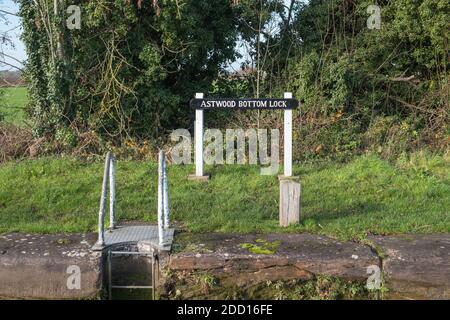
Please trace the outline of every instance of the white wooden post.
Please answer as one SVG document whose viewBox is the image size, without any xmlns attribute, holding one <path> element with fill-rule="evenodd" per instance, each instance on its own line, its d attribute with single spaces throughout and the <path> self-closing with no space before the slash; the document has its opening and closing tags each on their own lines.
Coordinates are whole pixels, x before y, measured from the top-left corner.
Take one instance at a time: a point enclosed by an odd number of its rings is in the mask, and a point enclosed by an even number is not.
<svg viewBox="0 0 450 320">
<path fill-rule="evenodd" d="M 293 110 L 285 110 L 284 113 L 284 177 L 292 177 L 292 132 Z M 292 93 L 288 92 L 284 93 L 284 99 L 292 99 Z"/>
<path fill-rule="evenodd" d="M 195 129 L 195 155 L 196 175 L 198 177 L 203 177 L 203 110 L 196 110 Z M 196 99 L 204 99 L 204 94 L 202 93 L 196 93 Z"/>
<path fill-rule="evenodd" d="M 205 181 L 209 180 L 209 176 L 204 175 L 204 163 L 203 144 L 204 142 L 203 117 L 204 114 L 202 109 L 195 109 L 195 123 L 194 127 L 195 135 L 194 133 L 195 145 L 195 174 L 189 176 L 188 178 L 191 180 Z M 196 93 L 195 99 L 204 99 L 204 94 L 202 93 Z"/>
<path fill-rule="evenodd" d="M 293 110 L 284 110 L 284 175 L 279 177 L 280 187 L 279 220 L 280 226 L 286 227 L 292 224 L 297 224 L 300 220 L 300 213 L 301 207 L 300 203 L 301 193 L 301 187 L 299 177 L 293 177 L 292 162 L 292 142 Z M 287 92 L 283 95 L 285 99 L 292 99 L 293 97 L 292 93 Z"/>
</svg>

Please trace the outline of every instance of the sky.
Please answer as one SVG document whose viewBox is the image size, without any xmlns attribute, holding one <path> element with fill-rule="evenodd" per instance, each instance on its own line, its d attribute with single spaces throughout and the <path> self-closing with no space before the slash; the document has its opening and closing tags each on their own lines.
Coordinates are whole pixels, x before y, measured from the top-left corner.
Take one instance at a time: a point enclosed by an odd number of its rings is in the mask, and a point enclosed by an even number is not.
<svg viewBox="0 0 450 320">
<path fill-rule="evenodd" d="M 20 21 L 18 17 L 9 15 L 5 15 L 8 21 L 6 24 L 4 20 L 0 20 L 0 34 L 2 34 L 6 31 L 11 30 L 9 33 L 12 38 L 14 44 L 14 48 L 8 47 L 10 46 L 1 45 L 0 52 L 3 51 L 4 53 L 14 57 L 19 60 L 22 61 L 26 60 L 25 48 L 22 42 L 19 38 L 22 31 Z M 0 10 L 4 10 L 10 12 L 16 13 L 18 10 L 18 6 L 11 0 L 0 0 Z M 21 67 L 21 64 L 9 58 L 5 58 L 6 62 L 16 66 Z M 14 70 L 14 68 L 0 64 L 0 70 Z"/>
</svg>

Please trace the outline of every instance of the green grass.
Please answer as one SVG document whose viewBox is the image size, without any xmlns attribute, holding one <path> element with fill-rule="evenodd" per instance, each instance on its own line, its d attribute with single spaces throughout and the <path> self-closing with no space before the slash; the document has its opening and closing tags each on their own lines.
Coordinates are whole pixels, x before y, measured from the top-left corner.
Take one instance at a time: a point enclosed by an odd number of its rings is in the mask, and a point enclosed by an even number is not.
<svg viewBox="0 0 450 320">
<path fill-rule="evenodd" d="M 27 89 L 24 87 L 12 87 L 8 88 L 0 88 L 2 90 L 5 92 L 3 97 L 0 99 L 4 100 L 0 104 L 0 112 L 4 117 L 5 122 L 13 124 L 17 126 L 24 126 L 26 117 L 24 109 L 26 105 L 27 101 Z"/>
<path fill-rule="evenodd" d="M 303 165 L 295 167 L 295 173 L 301 177 L 302 189 L 302 223 L 285 229 L 278 228 L 278 177 L 259 175 L 259 167 L 230 165 L 205 168 L 213 177 L 208 183 L 188 181 L 186 176 L 194 171 L 193 166 L 169 166 L 169 176 L 172 220 L 192 232 L 216 231 L 221 232 L 311 232 L 325 234 L 345 239 L 363 237 L 369 233 L 381 234 L 450 232 L 450 159 L 442 157 L 434 157 L 429 166 L 404 159 L 397 164 L 391 164 L 373 155 L 367 155 L 346 164 L 327 163 L 319 165 Z M 45 158 L 0 166 L 0 232 L 22 231 L 27 232 L 80 232 L 95 230 L 96 226 L 102 176 L 102 163 L 86 163 L 76 159 Z M 155 164 L 141 162 L 119 161 L 117 171 L 117 212 L 120 220 L 156 221 L 157 168 Z"/>
</svg>

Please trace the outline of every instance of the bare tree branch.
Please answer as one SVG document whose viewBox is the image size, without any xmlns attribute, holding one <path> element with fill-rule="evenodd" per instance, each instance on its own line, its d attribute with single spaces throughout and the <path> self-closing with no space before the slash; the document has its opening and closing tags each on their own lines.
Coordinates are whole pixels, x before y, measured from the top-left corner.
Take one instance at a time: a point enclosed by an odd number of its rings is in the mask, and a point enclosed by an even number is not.
<svg viewBox="0 0 450 320">
<path fill-rule="evenodd" d="M 24 63 L 24 61 L 22 61 L 10 55 L 3 52 L 1 52 L 0 55 L 1 55 L 8 58 L 13 60 L 21 64 L 22 66 Z"/>
<path fill-rule="evenodd" d="M 14 68 L 20 71 L 22 71 L 24 70 L 20 67 L 12 64 L 8 62 L 4 59 L 5 57 L 14 61 L 22 65 L 24 64 L 24 61 L 20 61 L 20 60 L 10 55 L 3 52 L 0 52 L 0 57 L 2 57 L 2 59 L 0 61 L 0 65 L 6 65 Z"/>
<path fill-rule="evenodd" d="M 1 9 L 0 8 L 0 12 L 5 14 L 13 16 L 20 17 L 20 16 L 14 13 Z"/>
<path fill-rule="evenodd" d="M 0 66 L 1 64 L 6 65 L 12 67 L 20 71 L 23 71 L 23 69 L 19 67 L 9 63 L 5 61 L 0 61 Z"/>
</svg>

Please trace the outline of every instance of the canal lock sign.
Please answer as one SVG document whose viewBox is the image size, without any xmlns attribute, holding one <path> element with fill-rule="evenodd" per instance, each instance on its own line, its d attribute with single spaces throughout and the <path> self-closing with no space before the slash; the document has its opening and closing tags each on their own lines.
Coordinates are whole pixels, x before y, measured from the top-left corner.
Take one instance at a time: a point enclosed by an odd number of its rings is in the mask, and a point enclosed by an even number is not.
<svg viewBox="0 0 450 320">
<path fill-rule="evenodd" d="M 293 109 L 298 108 L 299 104 L 298 100 L 293 99 L 292 92 L 284 92 L 284 99 L 231 99 L 221 98 L 205 99 L 203 93 L 197 93 L 194 99 L 191 100 L 190 105 L 195 111 L 194 137 L 195 141 L 195 175 L 190 175 L 190 179 L 208 180 L 209 176 L 204 176 L 203 141 L 203 130 L 204 110 L 223 110 L 227 109 L 232 110 L 241 110 L 252 109 L 261 110 L 265 109 L 270 110 L 284 110 L 284 175 L 280 177 L 280 197 L 279 214 L 280 226 L 285 227 L 299 222 L 300 216 L 300 184 L 297 177 L 293 177 L 292 163 Z"/>
<path fill-rule="evenodd" d="M 292 123 L 293 117 L 292 113 L 294 109 L 298 108 L 299 104 L 298 100 L 293 99 L 292 93 L 286 91 L 283 99 L 243 99 L 215 98 L 205 99 L 203 93 L 197 93 L 194 99 L 190 101 L 191 108 L 195 109 L 195 123 L 194 127 L 195 149 L 195 157 L 196 171 L 195 175 L 190 176 L 198 179 L 208 179 L 208 176 L 204 176 L 203 157 L 203 126 L 204 110 L 217 110 L 221 109 L 238 110 L 284 110 L 284 177 L 292 177 Z"/>
<path fill-rule="evenodd" d="M 292 99 L 231 99 L 221 98 L 219 99 L 192 99 L 190 103 L 191 107 L 198 110 L 219 109 L 268 109 L 272 110 L 276 109 L 289 110 L 296 109 L 299 105 L 299 101 Z"/>
</svg>

